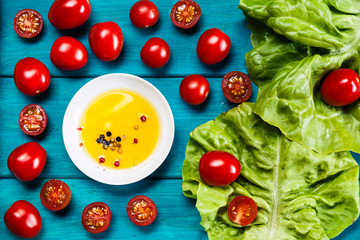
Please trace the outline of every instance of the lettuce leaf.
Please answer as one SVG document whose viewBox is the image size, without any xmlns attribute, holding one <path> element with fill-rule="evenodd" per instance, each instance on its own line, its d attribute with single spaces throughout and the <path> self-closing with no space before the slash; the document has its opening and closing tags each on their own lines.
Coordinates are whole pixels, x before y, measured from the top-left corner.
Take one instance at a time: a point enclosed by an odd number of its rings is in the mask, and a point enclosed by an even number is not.
<svg viewBox="0 0 360 240">
<path fill-rule="evenodd" d="M 201 223 L 207 232 L 210 239 L 275 240 L 310 239 L 329 239 L 334 237 L 356 220 L 359 214 L 359 167 L 349 152 L 340 152 L 323 155 L 286 138 L 279 129 L 266 123 L 257 115 L 253 113 L 254 103 L 244 103 L 239 106 L 196 128 L 190 135 L 190 139 L 187 145 L 185 160 L 183 166 L 183 191 L 185 196 L 197 199 L 196 205 L 201 217 Z M 213 150 L 220 150 L 229 152 L 238 158 L 242 167 L 242 172 L 236 182 L 222 187 L 213 187 L 206 184 L 202 181 L 198 171 L 199 160 L 204 153 Z M 227 214 L 227 207 L 232 198 L 240 195 L 244 195 L 253 198 L 259 209 L 257 217 L 253 223 L 246 227 L 242 227 L 229 221 Z"/>
<path fill-rule="evenodd" d="M 321 153 L 328 153 L 349 150 L 360 153 L 360 100 L 346 107 L 335 107 L 327 105 L 322 101 L 319 91 L 323 78 L 330 72 L 339 68 L 349 68 L 358 71 L 360 60 L 360 2 L 356 0 L 249 0 L 240 0 L 240 6 L 247 18 L 249 27 L 253 33 L 251 38 L 254 48 L 246 56 L 248 72 L 255 84 L 259 87 L 259 91 L 254 112 L 259 115 L 267 122 L 279 128 L 287 137 Z"/>
</svg>

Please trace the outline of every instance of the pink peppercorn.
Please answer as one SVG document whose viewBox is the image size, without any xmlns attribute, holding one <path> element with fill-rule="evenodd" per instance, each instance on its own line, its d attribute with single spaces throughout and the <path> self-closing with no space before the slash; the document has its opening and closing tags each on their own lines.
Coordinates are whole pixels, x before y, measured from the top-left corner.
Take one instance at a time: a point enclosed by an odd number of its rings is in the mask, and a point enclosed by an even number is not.
<svg viewBox="0 0 360 240">
<path fill-rule="evenodd" d="M 105 162 L 105 158 L 104 157 L 100 157 L 99 159 L 99 163 L 104 163 Z"/>
<path fill-rule="evenodd" d="M 138 143 L 138 139 L 136 138 L 135 137 L 133 141 L 135 144 Z"/>
<path fill-rule="evenodd" d="M 120 163 L 119 161 L 115 161 L 114 164 L 115 167 L 119 167 Z"/>
<path fill-rule="evenodd" d="M 146 120 L 146 116 L 142 115 L 144 116 L 140 116 L 142 117 L 140 118 L 142 122 L 145 122 Z"/>
</svg>

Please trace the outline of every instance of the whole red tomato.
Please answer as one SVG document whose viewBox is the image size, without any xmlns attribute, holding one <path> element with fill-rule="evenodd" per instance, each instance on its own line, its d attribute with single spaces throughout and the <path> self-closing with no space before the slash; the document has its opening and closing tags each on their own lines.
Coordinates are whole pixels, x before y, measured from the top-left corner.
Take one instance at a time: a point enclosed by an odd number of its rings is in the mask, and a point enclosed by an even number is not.
<svg viewBox="0 0 360 240">
<path fill-rule="evenodd" d="M 20 60 L 16 65 L 14 71 L 14 80 L 15 84 L 19 90 L 23 93 L 27 95 L 32 96 L 36 95 L 48 89 L 51 80 L 50 73 L 46 66 L 40 61 L 34 58 L 28 57 Z"/>
<path fill-rule="evenodd" d="M 84 45 L 79 41 L 74 38 L 66 36 L 58 38 L 54 43 L 51 49 L 50 58 L 53 64 L 60 69 L 69 71 L 72 70 L 77 70 L 85 66 L 88 60 L 88 53 Z"/>
<path fill-rule="evenodd" d="M 159 16 L 159 12 L 155 4 L 152 2 L 148 0 L 140 0 L 133 5 L 130 10 L 130 19 L 131 21 L 136 27 L 141 28 L 146 28 L 154 25 L 158 20 Z"/>
<path fill-rule="evenodd" d="M 230 51 L 231 45 L 231 41 L 229 37 L 225 33 L 215 27 L 204 32 L 200 37 L 197 44 L 197 54 L 199 59 L 204 63 L 210 65 L 215 64 L 221 61 L 226 58 Z"/>
<path fill-rule="evenodd" d="M 43 169 L 45 165 L 47 156 L 45 149 L 41 147 L 41 145 L 36 142 L 29 142 L 19 146 L 12 151 L 9 156 L 7 164 L 10 171 L 13 174 L 21 181 L 30 181 L 34 179 L 39 176 Z"/>
<path fill-rule="evenodd" d="M 100 60 L 105 61 L 112 61 L 118 58 L 122 50 L 124 40 L 123 39 L 123 34 L 121 28 L 114 22 L 101 22 L 103 23 L 98 23 L 93 26 L 90 30 L 88 37 L 90 46 L 93 52 Z"/>
<path fill-rule="evenodd" d="M 142 61 L 148 66 L 152 68 L 160 68 L 164 66 L 168 61 L 171 53 L 168 45 L 163 39 L 155 37 L 148 40 L 143 47 L 140 54 Z"/>
<path fill-rule="evenodd" d="M 210 90 L 210 86 L 208 81 L 207 80 L 207 79 L 200 75 L 197 75 L 193 74 L 195 75 L 190 75 L 184 78 L 181 83 L 180 86 L 179 91 L 180 95 L 184 101 L 188 103 L 193 105 L 197 105 L 203 103 L 206 99 L 208 95 Z"/>
<path fill-rule="evenodd" d="M 48 15 L 49 20 L 52 25 L 57 28 L 62 30 L 71 29 L 78 27 L 85 23 L 88 19 L 90 15 L 91 11 L 91 6 L 89 0 L 55 0 L 51 6 Z"/>
<path fill-rule="evenodd" d="M 354 71 L 350 69 L 338 69 L 328 74 L 322 84 L 320 91 L 321 91 L 321 95 L 323 99 L 327 104 L 335 106 L 344 106 L 352 103 L 356 101 L 360 96 L 360 79 L 358 74 Z"/>
<path fill-rule="evenodd" d="M 214 186 L 223 186 L 231 183 L 235 181 L 238 177 L 240 173 L 241 169 L 240 162 L 236 157 L 229 153 L 222 151 L 211 151 L 204 154 L 201 158 L 199 164 L 199 172 L 201 177 L 203 181 L 209 185 Z"/>
<path fill-rule="evenodd" d="M 28 238 L 32 238 L 38 235 L 41 229 L 42 225 L 42 220 L 38 210 L 34 207 L 31 203 L 24 200 L 20 200 L 13 203 L 10 207 L 5 213 L 4 217 L 4 221 L 9 230 L 19 237 Z"/>
</svg>

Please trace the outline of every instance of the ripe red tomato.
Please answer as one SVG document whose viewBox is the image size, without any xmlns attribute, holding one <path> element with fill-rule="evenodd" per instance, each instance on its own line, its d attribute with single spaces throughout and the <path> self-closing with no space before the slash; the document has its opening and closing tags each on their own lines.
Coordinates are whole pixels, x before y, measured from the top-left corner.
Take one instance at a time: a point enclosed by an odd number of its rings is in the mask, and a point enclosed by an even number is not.
<svg viewBox="0 0 360 240">
<path fill-rule="evenodd" d="M 13 203 L 10 207 L 5 213 L 4 217 L 4 221 L 9 230 L 19 237 L 26 238 L 32 238 L 38 235 L 41 229 L 42 225 L 42 220 L 40 215 L 37 209 L 29 202 L 22 200 L 20 200 Z"/>
<path fill-rule="evenodd" d="M 78 27 L 85 23 L 88 19 L 90 15 L 91 11 L 91 6 L 89 0 L 55 0 L 51 6 L 48 14 L 48 18 L 51 24 L 55 27 L 62 30 L 71 29 Z"/>
<path fill-rule="evenodd" d="M 354 71 L 350 69 L 338 69 L 328 74 L 323 82 L 320 90 L 323 100 L 328 104 L 334 106 L 344 106 L 352 103 L 356 101 L 360 96 L 360 79 L 358 74 Z"/>
<path fill-rule="evenodd" d="M 114 22 L 101 22 L 103 23 L 98 23 L 93 26 L 90 30 L 88 37 L 91 48 L 93 52 L 100 60 L 105 61 L 112 61 L 118 58 L 122 50 L 124 40 L 123 39 L 123 34 L 121 28 Z"/>
<path fill-rule="evenodd" d="M 229 37 L 225 33 L 215 27 L 204 32 L 200 37 L 197 44 L 197 55 L 200 60 L 204 63 L 210 65 L 215 64 L 223 60 L 229 54 L 231 46 L 231 41 Z"/>
<path fill-rule="evenodd" d="M 132 222 L 139 226 L 146 226 L 152 223 L 156 218 L 157 214 L 157 210 L 156 206 L 153 201 L 149 198 L 145 196 L 141 195 L 140 195 L 133 198 L 128 202 L 127 207 L 127 213 L 129 217 Z"/>
<path fill-rule="evenodd" d="M 20 91 L 24 94 L 31 96 L 36 95 L 48 89 L 51 80 L 50 73 L 46 66 L 40 61 L 34 58 L 28 57 L 18 61 L 15 67 L 14 72 L 14 80 L 15 84 Z"/>
<path fill-rule="evenodd" d="M 37 36 L 41 31 L 43 27 L 43 21 L 42 17 L 37 11 L 30 9 L 23 9 L 18 12 L 15 16 L 14 20 L 13 25 L 15 31 L 20 37 L 27 38 L 32 38 Z"/>
<path fill-rule="evenodd" d="M 240 173 L 241 169 L 240 162 L 236 157 L 229 153 L 222 151 L 211 151 L 204 154 L 201 158 L 199 164 L 199 172 L 201 177 L 203 181 L 209 185 L 214 186 L 222 186 L 227 185 L 235 181 L 238 177 Z"/>
<path fill-rule="evenodd" d="M 252 83 L 249 77 L 244 73 L 237 71 L 234 71 L 227 73 L 224 77 L 222 81 L 222 89 L 223 93 L 225 96 L 230 102 L 238 104 L 247 101 L 250 97 L 252 93 Z"/>
<path fill-rule="evenodd" d="M 196 25 L 196 24 L 199 20 L 201 15 L 201 9 L 200 7 L 195 1 L 191 0 L 180 0 L 173 6 L 170 13 L 170 17 L 174 25 L 181 28 L 186 29 L 190 28 Z"/>
<path fill-rule="evenodd" d="M 248 225 L 254 221 L 257 215 L 258 208 L 254 200 L 246 196 L 236 196 L 230 203 L 228 207 L 228 216 L 231 221 L 238 224 L 242 226 L 244 226 Z"/>
<path fill-rule="evenodd" d="M 60 69 L 69 71 L 72 70 L 76 70 L 81 68 L 85 66 L 88 60 L 88 53 L 84 45 L 79 41 L 71 37 L 64 36 L 58 38 L 54 43 L 51 49 L 50 58 L 53 64 Z"/>
<path fill-rule="evenodd" d="M 180 95 L 184 101 L 188 103 L 193 105 L 197 105 L 202 103 L 206 100 L 210 90 L 210 86 L 208 81 L 207 80 L 207 79 L 200 75 L 190 75 L 186 77 L 182 80 L 179 90 L 180 94 Z"/>
<path fill-rule="evenodd" d="M 140 28 L 145 28 L 155 25 L 158 20 L 159 16 L 159 12 L 155 4 L 152 2 L 148 0 L 140 0 L 133 5 L 130 10 L 130 19 L 133 24 L 137 27 Z"/>
<path fill-rule="evenodd" d="M 19 120 L 19 125 L 22 131 L 26 134 L 32 136 L 36 136 L 42 133 L 45 129 L 47 125 L 47 115 L 45 111 L 40 105 L 34 104 L 30 104 L 23 108 L 20 113 Z"/>
<path fill-rule="evenodd" d="M 164 66 L 168 61 L 170 57 L 171 54 L 170 49 L 168 45 L 163 39 L 155 37 L 148 40 L 143 47 L 140 54 L 142 61 L 148 66 L 152 68 L 160 68 Z"/>
<path fill-rule="evenodd" d="M 35 142 L 29 142 L 19 146 L 12 151 L 9 156 L 7 164 L 10 171 L 17 178 L 22 181 L 30 181 L 34 179 L 39 176 L 45 166 L 46 160 L 47 155 L 45 149 L 41 147 L 41 145 Z"/>
<path fill-rule="evenodd" d="M 88 232 L 93 233 L 99 233 L 104 231 L 109 227 L 111 220 L 111 211 L 107 204 L 100 202 L 94 202 L 85 207 L 82 214 L 82 222 L 83 226 Z"/>
<path fill-rule="evenodd" d="M 60 180 L 53 179 L 48 181 L 42 186 L 40 193 L 40 199 L 43 205 L 48 209 L 54 211 L 58 211 L 64 209 L 69 203 L 71 199 L 71 193 L 70 189 L 67 184 Z"/>
</svg>

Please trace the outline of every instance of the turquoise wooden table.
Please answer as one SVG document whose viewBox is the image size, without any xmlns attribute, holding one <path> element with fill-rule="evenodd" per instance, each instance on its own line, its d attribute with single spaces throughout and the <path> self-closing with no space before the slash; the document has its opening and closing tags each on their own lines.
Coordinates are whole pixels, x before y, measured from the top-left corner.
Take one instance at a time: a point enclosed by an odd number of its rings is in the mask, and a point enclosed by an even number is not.
<svg viewBox="0 0 360 240">
<path fill-rule="evenodd" d="M 86 24 L 75 30 L 61 31 L 54 28 L 46 17 L 52 1 L 48 0 L 20 0 L 10 1 L 0 0 L 0 18 L 1 28 L 0 35 L 1 119 L 2 131 L 0 141 L 0 216 L 2 217 L 9 206 L 14 202 L 21 199 L 29 201 L 39 210 L 43 221 L 43 227 L 37 239 L 163 239 L 208 239 L 200 223 L 200 219 L 194 201 L 183 196 L 181 188 L 181 180 L 182 165 L 189 133 L 197 126 L 236 106 L 227 101 L 221 91 L 221 79 L 227 72 L 236 70 L 246 72 L 244 56 L 251 49 L 250 36 L 243 14 L 237 7 L 237 0 L 197 0 L 202 9 L 201 21 L 194 28 L 186 31 L 175 27 L 170 20 L 169 12 L 176 0 L 153 0 L 160 12 L 159 22 L 153 27 L 146 29 L 139 29 L 133 26 L 128 17 L 130 8 L 136 0 L 91 0 L 92 13 Z M 102 184 L 88 178 L 78 170 L 67 155 L 62 138 L 62 119 L 68 103 L 79 88 L 93 78 L 107 73 L 129 73 L 145 78 L 159 89 L 167 99 L 173 111 L 176 129 L 174 142 L 171 152 L 161 167 L 146 179 L 134 184 L 123 186 L 111 186 Z M 20 182 L 7 169 L 7 156 L 17 146 L 28 141 L 37 141 L 47 150 L 48 158 L 44 171 L 37 179 L 29 183 Z M 88 31 L 93 24 L 101 21 L 113 21 L 119 24 L 124 34 L 124 48 L 118 60 L 109 63 L 101 62 L 91 52 L 87 38 Z M 50 88 L 41 96 L 27 97 L 18 91 L 13 81 L 13 70 L 16 62 L 25 57 L 34 57 L 40 60 L 49 68 L 52 78 Z M 49 55 L 52 44 L 58 37 L 64 35 L 73 36 L 81 41 L 89 50 L 89 62 L 83 69 L 71 72 L 65 72 L 58 69 L 50 62 Z M 229 35 L 232 41 L 231 53 L 224 62 L 213 66 L 206 66 L 199 61 L 196 55 L 196 44 L 199 37 L 206 29 L 217 27 Z M 69 206 L 61 212 L 51 212 L 41 205 L 39 195 L 40 189 L 43 183 L 53 178 L 65 181 L 72 190 L 72 199 Z M 84 230 L 81 223 L 81 212 L 88 203 L 99 201 L 107 203 L 112 211 L 112 221 L 108 230 L 98 235 L 92 235 Z M 183 102 L 178 93 L 178 88 L 182 78 L 190 74 L 201 74 L 209 80 L 211 87 L 210 95 L 206 103 L 199 106 L 191 106 Z M 22 133 L 18 126 L 18 116 L 21 109 L 30 102 L 42 105 L 47 112 L 49 120 L 46 132 L 39 137 L 30 137 Z M 155 222 L 148 227 L 137 227 L 128 219 L 125 207 L 130 198 L 141 194 L 150 196 L 158 207 L 158 216 Z M 139 55 L 142 46 L 150 37 L 160 37 L 167 41 L 171 49 L 171 58 L 167 65 L 160 69 L 150 69 L 141 62 Z M 44 30 L 36 39 L 23 39 L 17 36 L 13 29 L 13 18 L 18 11 L 25 8 L 36 9 L 44 17 Z M 360 224 L 358 220 L 336 239 L 351 240 L 360 239 Z M 6 227 L 2 219 L 0 225 L 0 239 L 18 239 Z M 257 90 L 256 86 L 250 101 L 255 101 Z"/>
</svg>

